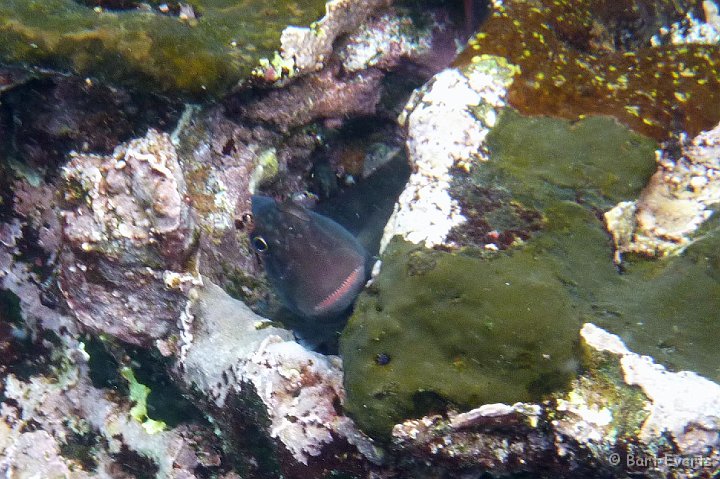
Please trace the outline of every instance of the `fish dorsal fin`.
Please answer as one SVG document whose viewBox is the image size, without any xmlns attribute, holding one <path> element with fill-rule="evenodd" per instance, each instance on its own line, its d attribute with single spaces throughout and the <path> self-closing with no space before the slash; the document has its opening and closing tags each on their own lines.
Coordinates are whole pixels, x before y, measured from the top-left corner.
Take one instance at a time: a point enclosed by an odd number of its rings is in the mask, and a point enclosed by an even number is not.
<svg viewBox="0 0 720 479">
<path fill-rule="evenodd" d="M 278 205 L 278 209 L 284 213 L 289 214 L 293 216 L 302 221 L 309 222 L 311 219 L 309 212 L 303 207 L 298 205 L 292 201 L 288 200 Z"/>
</svg>

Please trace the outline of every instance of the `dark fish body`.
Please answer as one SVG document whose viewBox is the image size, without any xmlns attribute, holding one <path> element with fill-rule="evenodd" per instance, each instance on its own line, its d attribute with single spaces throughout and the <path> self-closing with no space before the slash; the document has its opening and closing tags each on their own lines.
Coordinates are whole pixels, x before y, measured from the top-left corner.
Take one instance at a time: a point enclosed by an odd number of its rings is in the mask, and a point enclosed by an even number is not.
<svg viewBox="0 0 720 479">
<path fill-rule="evenodd" d="M 280 203 L 271 198 L 260 196 L 252 196 L 252 207 L 254 230 L 251 236 L 251 242 L 262 258 L 269 281 L 285 306 L 296 314 L 308 318 L 325 318 L 340 314 L 348 308 L 362 289 L 368 277 L 368 254 L 351 233 L 337 223 L 292 202 Z"/>
</svg>

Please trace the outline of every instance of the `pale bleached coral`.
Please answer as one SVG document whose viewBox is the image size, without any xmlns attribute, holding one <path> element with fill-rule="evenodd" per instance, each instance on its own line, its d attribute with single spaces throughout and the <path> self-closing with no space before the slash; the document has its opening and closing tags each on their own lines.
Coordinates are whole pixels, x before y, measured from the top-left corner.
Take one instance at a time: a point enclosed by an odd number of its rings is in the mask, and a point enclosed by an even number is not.
<svg viewBox="0 0 720 479">
<path fill-rule="evenodd" d="M 362 434 L 338 407 L 344 402 L 345 394 L 342 382 L 342 368 L 340 359 L 334 356 L 326 356 L 306 349 L 294 341 L 288 331 L 273 326 L 265 319 L 255 314 L 241 302 L 231 298 L 218 287 L 206 280 L 205 285 L 193 291 L 192 322 L 188 325 L 192 330 L 192 342 L 186 346 L 187 352 L 180 366 L 185 381 L 213 401 L 218 408 L 228 407 L 227 402 L 229 396 L 234 393 L 246 392 L 259 400 L 269 421 L 269 426 L 265 433 L 278 441 L 300 464 L 307 464 L 311 457 L 319 456 L 325 447 L 342 437 L 373 461 L 379 461 L 380 457 L 371 440 Z"/>
<path fill-rule="evenodd" d="M 675 158 L 669 150 L 657 151 L 658 168 L 638 200 L 619 204 L 605 214 L 605 220 L 615 242 L 618 261 L 621 254 L 626 252 L 639 253 L 651 256 L 664 256 L 680 252 L 692 242 L 694 233 L 713 213 L 712 207 L 720 202 L 720 124 L 712 130 L 702 133 L 683 146 L 681 157 Z"/>
<path fill-rule="evenodd" d="M 60 286 L 68 304 L 81 323 L 94 331 L 103 332 L 135 344 L 148 344 L 171 333 L 186 303 L 185 295 L 168 288 L 163 281 L 164 271 L 185 270 L 194 254 L 194 223 L 186 197 L 186 188 L 176 151 L 168 135 L 150 129 L 146 136 L 118 146 L 111 155 L 72 154 L 69 162 L 63 169 L 65 207 L 61 211 L 64 247 L 60 257 Z"/>
<path fill-rule="evenodd" d="M 10 374 L 4 380 L 4 394 L 12 403 L 4 402 L 0 408 L 0 471 L 12 477 L 68 477 L 72 478 L 107 477 L 117 470 L 113 456 L 128 450 L 150 460 L 157 468 L 157 478 L 192 478 L 196 467 L 217 465 L 220 461 L 205 440 L 213 435 L 197 426 L 180 426 L 151 434 L 131 414 L 131 405 L 128 400 L 108 395 L 106 391 L 93 387 L 89 377 L 85 354 L 80 350 L 65 350 L 69 360 L 57 377 L 36 375 L 24 380 Z M 67 453 L 78 437 L 84 437 L 88 444 L 96 443 L 91 453 L 94 464 L 93 470 L 87 470 L 86 466 L 62 453 L 64 446 Z"/>
<path fill-rule="evenodd" d="M 497 57 L 484 56 L 463 71 L 453 68 L 442 71 L 413 94 L 400 118 L 400 123 L 407 128 L 407 151 L 414 170 L 396 205 L 393 213 L 385 228 L 380 249 L 383 250 L 396 234 L 408 241 L 431 247 L 443 244 L 452 228 L 465 222 L 458 203 L 449 193 L 452 167 L 468 168 L 475 162 L 488 159 L 483 155 L 485 138 L 496 122 L 498 110 L 505 105 L 505 93 L 514 73 L 513 67 Z"/>
</svg>

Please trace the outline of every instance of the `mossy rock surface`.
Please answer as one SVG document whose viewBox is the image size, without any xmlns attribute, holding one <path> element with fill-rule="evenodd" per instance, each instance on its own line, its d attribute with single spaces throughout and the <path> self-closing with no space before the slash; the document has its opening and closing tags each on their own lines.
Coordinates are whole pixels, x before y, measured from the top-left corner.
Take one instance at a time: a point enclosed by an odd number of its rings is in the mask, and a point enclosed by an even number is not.
<svg viewBox="0 0 720 479">
<path fill-rule="evenodd" d="M 660 140 L 666 139 L 672 133 L 683 129 L 691 136 L 712 128 L 720 121 L 720 46 L 703 44 L 672 45 L 667 39 L 664 45 L 654 46 L 649 39 L 663 26 L 678 21 L 698 7 L 698 3 L 681 0 L 556 0 L 548 3 L 538 0 L 506 0 L 495 9 L 455 62 L 459 66 L 470 64 L 475 56 L 498 55 L 519 68 L 515 80 L 507 92 L 510 104 L 525 114 L 542 114 L 574 119 L 587 115 L 610 115 L 637 131 Z"/>
<path fill-rule="evenodd" d="M 488 137 L 492 160 L 474 167 L 468 174 L 457 171 L 450 192 L 460 199 L 469 224 L 502 227 L 504 223 L 496 217 L 504 208 L 533 213 L 533 231 L 504 251 L 489 253 L 473 244 L 455 252 L 433 251 L 395 239 L 383 255 L 383 268 L 372 286 L 362 294 L 341 339 L 348 396 L 347 409 L 365 430 L 378 437 L 387 437 L 394 423 L 443 409 L 449 404 L 464 409 L 492 402 L 534 401 L 564 386 L 576 373 L 579 363 L 576 349 L 579 329 L 585 321 L 612 322 L 620 316 L 628 319 L 644 308 L 643 318 L 657 313 L 673 301 L 685 302 L 699 298 L 678 298 L 661 288 L 662 282 L 673 283 L 674 273 L 663 263 L 643 263 L 638 266 L 655 270 L 654 280 L 644 274 L 621 274 L 613 263 L 612 243 L 601 220 L 602 212 L 620 201 L 636 198 L 655 169 L 655 142 L 632 132 L 609 118 L 591 118 L 577 122 L 548 118 L 526 118 L 508 110 Z M 497 208 L 488 210 L 472 199 L 493 197 Z M 517 229 L 519 224 L 510 220 L 509 225 Z"/>
<path fill-rule="evenodd" d="M 341 340 L 341 353 L 345 362 L 349 411 L 369 433 L 379 436 L 386 435 L 392 425 L 404 418 L 442 410 L 446 402 L 464 408 L 485 403 L 536 400 L 569 380 L 576 370 L 575 346 L 579 325 L 578 316 L 567 293 L 549 265 L 538 261 L 530 254 L 523 252 L 486 261 L 461 255 L 429 251 L 395 239 L 384 253 L 382 272 L 372 287 L 361 298 Z"/>
<path fill-rule="evenodd" d="M 72 0 L 6 0 L 0 3 L 0 61 L 71 71 L 82 75 L 97 76 L 116 82 L 128 83 L 155 91 L 180 93 L 193 96 L 221 94 L 250 74 L 260 58 L 270 57 L 280 47 L 280 34 L 287 25 L 309 26 L 325 13 L 325 0 L 286 1 L 282 0 L 192 0 L 186 3 L 192 6 L 197 18 L 183 21 L 177 16 L 163 14 L 157 10 L 97 11 L 80 2 Z"/>
</svg>

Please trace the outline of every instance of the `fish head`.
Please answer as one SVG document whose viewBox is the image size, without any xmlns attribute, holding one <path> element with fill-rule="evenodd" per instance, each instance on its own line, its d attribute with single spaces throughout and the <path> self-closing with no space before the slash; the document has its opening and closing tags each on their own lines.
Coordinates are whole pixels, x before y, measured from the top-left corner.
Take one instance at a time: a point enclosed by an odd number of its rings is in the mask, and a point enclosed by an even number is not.
<svg viewBox="0 0 720 479">
<path fill-rule="evenodd" d="M 348 308 L 362 289 L 368 276 L 367 262 L 368 256 L 364 248 L 345 228 L 330 219 L 291 202 L 280 203 L 271 198 L 253 195 L 252 206 L 254 229 L 250 236 L 251 244 L 261 257 L 269 280 L 283 304 L 298 315 L 308 318 L 322 318 L 337 315 Z"/>
</svg>

